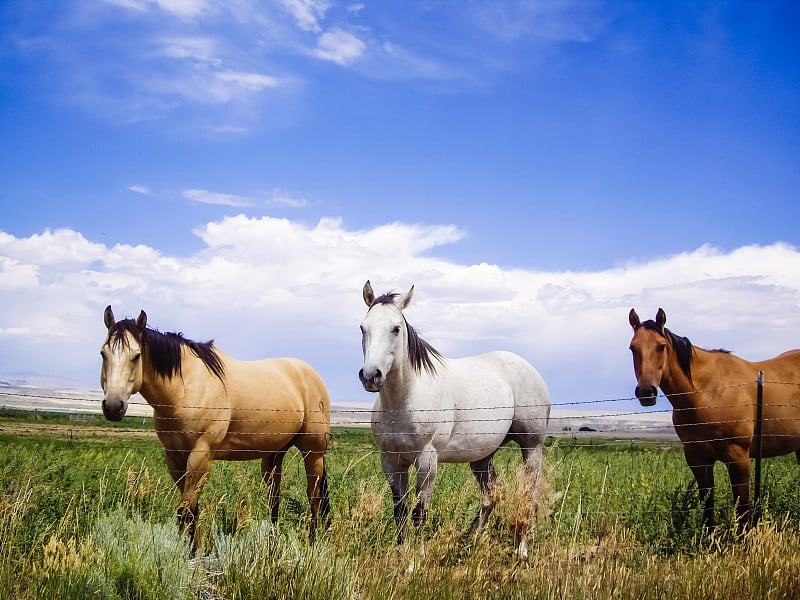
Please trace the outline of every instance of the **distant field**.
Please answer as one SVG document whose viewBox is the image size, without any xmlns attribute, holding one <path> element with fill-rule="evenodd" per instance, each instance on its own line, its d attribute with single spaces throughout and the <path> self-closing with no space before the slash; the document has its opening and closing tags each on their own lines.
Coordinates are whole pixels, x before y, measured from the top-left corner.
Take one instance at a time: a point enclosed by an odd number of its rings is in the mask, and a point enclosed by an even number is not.
<svg viewBox="0 0 800 600">
<path fill-rule="evenodd" d="M 618 410 L 610 411 L 600 405 L 596 408 L 579 410 L 572 408 L 562 408 L 556 404 L 551 412 L 550 433 L 555 436 L 640 438 L 677 439 L 672 426 L 670 413 L 658 412 L 637 412 L 637 405 L 632 405 L 629 411 L 622 412 Z M 100 407 L 103 392 L 87 390 L 27 387 L 0 385 L 0 408 L 16 409 L 49 413 L 55 412 L 101 416 Z M 331 413 L 332 423 L 343 426 L 369 426 L 371 414 L 371 403 L 333 404 Z M 127 417 L 152 417 L 152 409 L 140 395 L 136 394 L 131 397 Z M 587 428 L 592 431 L 580 431 Z"/>
</svg>

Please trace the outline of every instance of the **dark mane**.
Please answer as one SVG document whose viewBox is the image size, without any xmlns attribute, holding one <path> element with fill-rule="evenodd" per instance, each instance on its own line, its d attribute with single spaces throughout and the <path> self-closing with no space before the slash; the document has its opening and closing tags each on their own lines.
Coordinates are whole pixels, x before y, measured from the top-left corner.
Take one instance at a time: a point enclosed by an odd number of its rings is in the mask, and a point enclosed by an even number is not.
<svg viewBox="0 0 800 600">
<path fill-rule="evenodd" d="M 408 345 L 409 358 L 413 369 L 418 373 L 423 369 L 430 374 L 435 374 L 437 366 L 434 359 L 440 364 L 443 362 L 443 357 L 440 352 L 419 336 L 416 331 L 403 316 L 403 319 L 406 326 Z M 370 307 L 380 304 L 394 304 L 395 298 L 400 294 L 396 293 L 387 293 L 375 298 Z"/>
<path fill-rule="evenodd" d="M 652 320 L 648 320 L 640 324 L 645 328 L 661 334 L 665 334 L 669 338 L 678 360 L 680 367 L 689 380 L 692 381 L 691 369 L 693 345 L 687 337 L 678 336 L 665 327 L 663 330 Z M 730 354 L 730 352 L 724 349 L 716 349 L 707 351 Z"/>
<path fill-rule="evenodd" d="M 170 378 L 181 374 L 181 350 L 184 346 L 190 349 L 206 366 L 217 377 L 222 380 L 226 371 L 212 340 L 205 342 L 198 342 L 185 338 L 182 333 L 163 333 L 153 329 L 147 328 L 142 332 L 133 319 L 127 319 L 116 322 L 109 330 L 108 336 L 111 347 L 122 345 L 127 347 L 128 343 L 125 333 L 129 333 L 142 345 L 147 347 L 150 361 L 156 373 L 165 378 Z"/>
<path fill-rule="evenodd" d="M 386 293 L 374 299 L 370 306 L 371 309 L 374 305 L 382 304 L 394 304 L 395 299 L 400 293 L 393 292 L 391 293 Z"/>
<path fill-rule="evenodd" d="M 423 367 L 427 373 L 436 374 L 436 365 L 433 361 L 434 357 L 441 365 L 444 357 L 433 347 L 418 335 L 416 331 L 408 322 L 404 317 L 407 332 L 409 356 L 412 366 L 416 372 L 420 372 Z"/>
</svg>

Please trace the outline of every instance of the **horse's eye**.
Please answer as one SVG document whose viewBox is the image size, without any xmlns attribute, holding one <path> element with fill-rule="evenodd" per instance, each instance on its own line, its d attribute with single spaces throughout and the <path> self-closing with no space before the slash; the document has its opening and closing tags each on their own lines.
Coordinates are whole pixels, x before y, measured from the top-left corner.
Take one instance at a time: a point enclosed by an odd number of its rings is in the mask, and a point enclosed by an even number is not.
<svg viewBox="0 0 800 600">
<path fill-rule="evenodd" d="M 659 353 L 660 352 L 664 352 L 666 348 L 666 344 L 662 344 L 664 343 L 660 344 L 659 344 L 657 349 Z"/>
<path fill-rule="evenodd" d="M 399 335 L 400 331 L 400 326 L 398 325 L 399 326 L 394 326 L 392 329 L 392 334 L 396 336 L 397 335 Z"/>
<path fill-rule="evenodd" d="M 136 363 L 137 362 L 138 362 L 141 357 L 141 353 L 136 353 L 132 358 L 132 362 Z"/>
</svg>

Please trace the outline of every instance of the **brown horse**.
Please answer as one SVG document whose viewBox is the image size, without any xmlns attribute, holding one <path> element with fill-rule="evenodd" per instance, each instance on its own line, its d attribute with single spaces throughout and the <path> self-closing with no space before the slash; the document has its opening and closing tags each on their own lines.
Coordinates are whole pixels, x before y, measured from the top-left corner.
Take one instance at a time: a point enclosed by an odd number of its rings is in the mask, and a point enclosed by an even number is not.
<svg viewBox="0 0 800 600">
<path fill-rule="evenodd" d="M 724 350 L 705 350 L 692 345 L 689 339 L 675 335 L 665 327 L 666 315 L 662 308 L 658 310 L 655 320 L 642 321 L 632 308 L 628 318 L 634 332 L 630 346 L 637 383 L 635 394 L 643 406 L 654 406 L 659 386 L 673 406 L 673 422 L 677 434 L 683 444 L 685 458 L 697 482 L 706 525 L 714 526 L 714 463 L 719 461 L 725 464 L 730 478 L 734 502 L 738 517 L 750 516 L 750 458 L 758 455 L 758 449 L 754 443 L 758 373 L 763 371 L 762 457 L 772 457 L 796 452 L 800 460 L 800 350 L 791 350 L 769 360 L 758 362 L 749 362 Z"/>
<path fill-rule="evenodd" d="M 195 549 L 199 498 L 214 459 L 243 460 L 260 459 L 263 479 L 267 483 L 272 522 L 277 523 L 282 463 L 288 449 L 294 445 L 303 456 L 307 478 L 307 493 L 311 508 L 310 537 L 313 541 L 318 520 L 325 520 L 330 510 L 324 458 L 330 434 L 330 399 L 324 382 L 306 362 L 291 358 L 269 359 L 247 362 L 233 359 L 209 342 L 199 343 L 185 338 L 180 333 L 163 333 L 146 327 L 147 317 L 143 310 L 137 319 L 116 320 L 109 305 L 103 315 L 108 334 L 102 348 L 101 384 L 104 394 L 102 408 L 107 420 L 120 421 L 125 414 L 130 396 L 138 391 L 153 408 L 155 430 L 164 447 L 167 467 L 182 495 L 177 515 L 181 531 L 188 534 Z"/>
</svg>

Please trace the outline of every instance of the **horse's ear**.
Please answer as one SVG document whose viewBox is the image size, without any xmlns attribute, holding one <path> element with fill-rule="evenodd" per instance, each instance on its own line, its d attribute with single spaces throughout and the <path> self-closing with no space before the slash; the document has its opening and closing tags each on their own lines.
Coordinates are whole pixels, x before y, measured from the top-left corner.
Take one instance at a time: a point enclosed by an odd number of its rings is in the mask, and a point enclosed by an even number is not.
<svg viewBox="0 0 800 600">
<path fill-rule="evenodd" d="M 115 324 L 115 318 L 112 309 L 111 305 L 109 305 L 105 308 L 104 315 L 104 323 L 108 330 Z"/>
<path fill-rule="evenodd" d="M 660 330 L 663 332 L 666 321 L 666 314 L 663 308 L 659 308 L 656 317 L 656 323 Z"/>
<path fill-rule="evenodd" d="M 402 311 L 409 305 L 413 296 L 414 289 L 414 285 L 412 285 L 408 292 L 404 295 L 399 297 L 396 302 L 396 303 Z"/>
<path fill-rule="evenodd" d="M 136 320 L 136 325 L 142 333 L 146 328 L 147 320 L 147 316 L 144 310 L 140 310 L 140 314 Z"/>
<path fill-rule="evenodd" d="M 362 293 L 364 301 L 368 307 L 371 307 L 375 299 L 374 291 L 369 280 L 368 279 L 364 285 Z"/>
<path fill-rule="evenodd" d="M 641 325 L 640 319 L 634 308 L 632 308 L 629 313 L 629 322 L 634 330 L 638 329 Z"/>
</svg>

